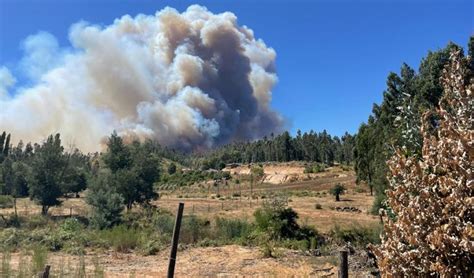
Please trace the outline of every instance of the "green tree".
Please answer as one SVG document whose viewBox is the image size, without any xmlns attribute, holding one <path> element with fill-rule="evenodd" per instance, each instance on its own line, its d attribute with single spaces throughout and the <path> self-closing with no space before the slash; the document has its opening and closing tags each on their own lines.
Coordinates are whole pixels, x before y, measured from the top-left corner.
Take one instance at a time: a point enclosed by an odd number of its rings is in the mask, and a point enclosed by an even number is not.
<svg viewBox="0 0 474 278">
<path fill-rule="evenodd" d="M 345 188 L 342 184 L 338 183 L 335 186 L 330 189 L 330 193 L 335 196 L 335 200 L 338 201 L 340 201 L 340 195 L 344 194 L 345 190 Z"/>
<path fill-rule="evenodd" d="M 4 159 L 8 154 L 9 153 L 10 141 L 10 134 L 7 135 L 5 131 L 4 130 L 0 136 L 0 163 L 2 163 Z"/>
<path fill-rule="evenodd" d="M 121 213 L 123 210 L 123 199 L 121 195 L 115 191 L 115 187 L 111 186 L 111 175 L 107 173 L 101 173 L 98 177 L 94 178 L 89 187 L 88 193 L 86 197 L 86 202 L 93 208 L 90 216 L 91 226 L 101 229 L 108 228 L 120 222 L 121 220 Z"/>
<path fill-rule="evenodd" d="M 63 152 L 63 148 L 61 145 L 60 135 L 56 134 L 53 138 L 52 134 L 42 145 L 37 147 L 32 162 L 30 181 L 28 182 L 30 187 L 29 191 L 31 198 L 35 200 L 38 204 L 42 206 L 41 214 L 46 215 L 50 207 L 61 203 L 58 198 L 62 195 L 61 187 L 67 165 L 67 160 Z"/>
<path fill-rule="evenodd" d="M 176 164 L 172 162 L 173 163 L 170 163 L 167 170 L 168 174 L 172 175 L 172 174 L 176 173 Z"/>
<path fill-rule="evenodd" d="M 61 190 L 62 190 L 63 194 L 73 193 L 78 197 L 79 192 L 86 189 L 87 185 L 87 177 L 91 170 L 89 159 L 86 155 L 83 155 L 80 151 L 76 149 L 71 153 L 67 154 L 67 166 L 64 172 Z"/>
<path fill-rule="evenodd" d="M 108 139 L 107 144 L 107 152 L 103 156 L 103 160 L 106 166 L 114 173 L 121 169 L 126 169 L 131 168 L 132 160 L 129 148 L 125 145 L 122 138 L 114 131 Z"/>
<path fill-rule="evenodd" d="M 104 162 L 111 171 L 112 176 L 109 180 L 111 185 L 115 187 L 117 193 L 120 194 L 127 209 L 130 210 L 135 203 L 142 204 L 146 204 L 151 200 L 155 199 L 159 196 L 153 189 L 153 183 L 159 179 L 160 175 L 160 159 L 154 151 L 154 145 L 147 143 L 141 144 L 138 140 L 129 145 L 125 145 L 120 137 L 115 132 L 109 137 L 107 145 L 108 149 L 104 156 Z"/>
<path fill-rule="evenodd" d="M 362 180 L 366 181 L 370 189 L 370 194 L 373 195 L 373 184 L 372 180 L 374 173 L 373 169 L 375 161 L 374 156 L 375 149 L 372 147 L 373 142 L 373 138 L 372 134 L 373 130 L 366 124 L 362 124 L 359 130 L 356 141 L 354 154 L 356 162 L 355 167 L 357 174 L 357 180 L 358 182 Z"/>
</svg>

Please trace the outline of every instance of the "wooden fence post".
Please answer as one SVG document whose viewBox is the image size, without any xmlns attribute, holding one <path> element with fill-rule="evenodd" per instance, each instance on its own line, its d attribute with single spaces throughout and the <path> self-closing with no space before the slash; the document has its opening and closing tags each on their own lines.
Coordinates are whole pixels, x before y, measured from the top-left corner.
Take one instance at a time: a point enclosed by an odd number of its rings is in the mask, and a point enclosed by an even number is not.
<svg viewBox="0 0 474 278">
<path fill-rule="evenodd" d="M 41 275 L 39 275 L 40 277 L 41 278 L 49 278 L 50 266 L 51 265 L 46 265 L 43 272 L 39 274 Z"/>
<path fill-rule="evenodd" d="M 179 238 L 181 223 L 184 207 L 184 203 L 179 203 L 178 210 L 176 218 L 175 226 L 173 232 L 172 244 L 171 249 L 169 261 L 168 273 L 167 277 L 169 278 L 173 278 L 174 277 L 174 273 L 176 261 L 177 250 Z"/>
<path fill-rule="evenodd" d="M 346 250 L 341 250 L 340 253 L 340 258 L 339 273 L 338 277 L 341 278 L 348 278 L 348 251 Z"/>
</svg>

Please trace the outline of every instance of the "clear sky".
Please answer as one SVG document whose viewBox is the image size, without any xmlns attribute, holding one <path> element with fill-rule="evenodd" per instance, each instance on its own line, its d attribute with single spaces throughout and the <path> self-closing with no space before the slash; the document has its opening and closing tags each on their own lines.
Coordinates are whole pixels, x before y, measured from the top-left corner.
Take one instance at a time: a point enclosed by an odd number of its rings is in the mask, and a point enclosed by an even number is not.
<svg viewBox="0 0 474 278">
<path fill-rule="evenodd" d="M 465 47 L 469 37 L 474 31 L 473 2 L 453 0 L 439 1 L 386 1 L 289 1 L 234 1 L 218 0 L 214 1 L 102 0 L 91 1 L 81 0 L 31 0 L 0 0 L 0 66 L 7 66 L 19 81 L 16 86 L 22 86 L 22 74 L 18 64 L 22 56 L 21 43 L 27 36 L 45 30 L 57 38 L 61 47 L 70 47 L 68 36 L 69 26 L 81 20 L 102 25 L 110 25 L 114 19 L 124 15 L 153 14 L 167 5 L 182 11 L 191 4 L 202 4 L 215 13 L 230 11 L 236 14 L 239 24 L 248 26 L 254 30 L 256 37 L 263 39 L 267 45 L 275 49 L 277 56 L 277 70 L 279 81 L 273 92 L 273 107 L 287 118 L 289 127 L 293 134 L 298 128 L 304 131 L 325 129 L 335 135 L 341 135 L 345 131 L 356 132 L 360 123 L 366 120 L 374 102 L 380 102 L 387 74 L 391 71 L 398 71 L 403 61 L 417 69 L 420 60 L 428 51 L 443 48 L 450 40 Z"/>
</svg>

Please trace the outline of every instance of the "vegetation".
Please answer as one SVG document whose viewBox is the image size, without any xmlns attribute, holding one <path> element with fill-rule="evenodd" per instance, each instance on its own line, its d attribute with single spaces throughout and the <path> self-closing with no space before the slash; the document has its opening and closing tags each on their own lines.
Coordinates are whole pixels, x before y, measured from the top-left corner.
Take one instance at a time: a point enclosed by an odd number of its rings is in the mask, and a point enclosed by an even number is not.
<svg viewBox="0 0 474 278">
<path fill-rule="evenodd" d="M 474 108 L 473 96 L 474 88 L 471 58 L 464 58 L 460 49 L 451 51 L 451 57 L 442 74 L 443 95 L 440 99 L 438 110 L 424 113 L 421 131 L 423 138 L 423 146 L 420 160 L 417 153 L 407 154 L 404 149 L 398 149 L 389 162 L 391 190 L 387 191 L 388 203 L 396 218 L 385 223 L 385 235 L 381 246 L 375 249 L 380 268 L 387 276 L 433 276 L 437 274 L 443 276 L 462 276 L 474 272 L 472 252 L 473 180 L 472 172 L 474 148 L 473 142 L 474 134 L 474 124 L 473 120 Z M 433 132 L 430 120 L 434 112 L 440 118 Z"/>
<path fill-rule="evenodd" d="M 400 74 L 390 73 L 382 104 L 373 106 L 373 114 L 359 129 L 357 137 L 346 133 L 341 139 L 324 132 L 297 133 L 294 138 L 287 132 L 251 142 L 237 142 L 204 152 L 184 154 L 164 148 L 152 140 L 126 142 L 115 132 L 108 137 L 105 152 L 85 155 L 75 148 L 64 148 L 59 134 L 49 136 L 43 143 L 11 145 L 11 134 L 0 133 L 0 208 L 15 208 L 15 213 L 8 216 L 0 215 L 0 246 L 2 250 L 32 249 L 32 270 L 42 265 L 48 251 L 61 251 L 82 256 L 87 248 L 112 249 L 118 252 L 137 252 L 144 255 L 155 254 L 169 245 L 174 219 L 168 211 L 154 207 L 152 201 L 159 198 L 158 190 L 171 189 L 209 181 L 211 185 L 227 184 L 232 178 L 230 173 L 222 170 L 227 164 L 250 163 L 250 175 L 240 175 L 233 184 L 249 184 L 252 202 L 254 181 L 265 177 L 262 161 L 305 161 L 305 173 L 318 173 L 337 162 L 347 170 L 354 165 L 358 181 L 368 185 L 371 195 L 375 193 L 373 213 L 382 212 L 388 216 L 383 233 L 381 226 L 341 228 L 337 226 L 326 235 L 338 245 L 349 243 L 362 247 L 369 243 L 382 245 L 374 248 L 381 270 L 390 276 L 446 275 L 472 272 L 472 253 L 468 248 L 472 241 L 472 198 L 473 110 L 473 59 L 465 58 L 460 47 L 450 43 L 445 49 L 430 53 L 421 63 L 418 73 L 403 63 Z M 292 200 L 262 196 L 264 204 L 254 212 L 254 219 L 203 218 L 194 214 L 184 216 L 180 241 L 183 245 L 212 246 L 233 243 L 260 246 L 265 256 L 275 256 L 277 247 L 305 250 L 318 248 L 325 242 L 317 230 L 298 221 L 298 214 L 287 204 Z M 79 197 L 83 194 L 90 209 L 88 217 L 47 217 L 51 207 L 59 205 L 66 198 Z M 41 206 L 41 214 L 27 217 L 18 215 L 16 203 L 20 197 L 28 197 Z M 338 182 L 328 191 L 339 201 L 346 188 Z M 320 192 L 297 191 L 292 196 L 320 197 Z M 474 44 L 472 37 L 468 51 L 472 56 Z M 226 198 L 242 197 L 242 193 L 234 193 Z M 9 272 L 6 262 L 1 271 Z M 314 209 L 323 209 L 318 202 Z M 2 260 L 9 261 L 5 253 Z M 379 242 L 380 233 L 384 239 Z"/>
<path fill-rule="evenodd" d="M 277 136 L 272 135 L 253 142 L 236 142 L 222 147 L 204 155 L 194 154 L 193 159 L 193 164 L 204 169 L 222 169 L 225 164 L 234 163 L 252 163 L 274 161 L 286 162 L 295 160 L 300 161 L 319 162 L 331 165 L 335 162 L 350 164 L 353 160 L 353 150 L 355 142 L 355 136 L 346 133 L 340 138 L 336 136 L 333 137 L 325 131 L 318 133 L 313 131 L 302 133 L 299 130 L 294 138 L 287 131 Z"/>
<path fill-rule="evenodd" d="M 340 195 L 343 194 L 346 189 L 345 188 L 342 184 L 338 183 L 337 183 L 330 189 L 330 193 L 335 196 L 335 200 L 338 201 L 340 201 Z"/>
<path fill-rule="evenodd" d="M 449 61 L 449 56 L 452 51 L 460 51 L 460 47 L 450 42 L 446 48 L 434 52 L 430 52 L 421 62 L 418 73 L 406 64 L 401 67 L 400 74 L 390 73 L 387 79 L 387 88 L 383 95 L 383 100 L 380 105 L 374 104 L 373 110 L 366 123 L 361 125 L 357 134 L 355 142 L 354 158 L 358 181 L 365 181 L 369 186 L 371 194 L 375 191 L 376 199 L 375 207 L 386 208 L 385 201 L 385 191 L 389 186 L 387 175 L 389 170 L 385 162 L 395 154 L 396 149 L 400 150 L 405 155 L 420 159 L 422 151 L 423 137 L 420 131 L 420 120 L 426 111 L 435 111 L 439 106 L 439 101 L 443 95 L 443 87 L 440 81 L 443 69 Z M 426 131 L 432 133 L 440 116 L 436 113 L 431 113 L 427 121 Z M 470 42 L 469 54 L 473 51 L 473 46 Z"/>
</svg>

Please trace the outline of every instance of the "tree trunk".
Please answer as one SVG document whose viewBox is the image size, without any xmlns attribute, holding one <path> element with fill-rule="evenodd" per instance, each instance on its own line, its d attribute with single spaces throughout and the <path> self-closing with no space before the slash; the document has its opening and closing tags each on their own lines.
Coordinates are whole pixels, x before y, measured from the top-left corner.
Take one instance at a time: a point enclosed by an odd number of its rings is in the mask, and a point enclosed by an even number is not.
<svg viewBox="0 0 474 278">
<path fill-rule="evenodd" d="M 42 210 L 41 214 L 44 216 L 46 216 L 48 214 L 49 206 L 45 205 L 42 206 Z"/>
<path fill-rule="evenodd" d="M 15 218 L 19 217 L 18 216 L 17 211 L 17 202 L 16 204 L 17 199 L 18 198 L 14 197 L 14 208 Z"/>
<path fill-rule="evenodd" d="M 334 196 L 336 197 L 336 201 L 340 201 L 340 196 L 341 195 L 337 194 Z"/>
</svg>

